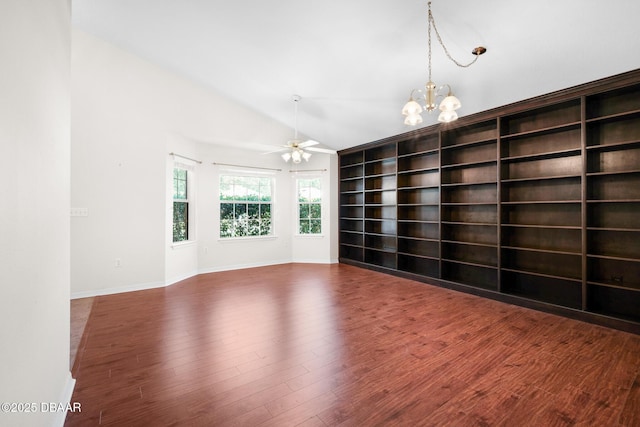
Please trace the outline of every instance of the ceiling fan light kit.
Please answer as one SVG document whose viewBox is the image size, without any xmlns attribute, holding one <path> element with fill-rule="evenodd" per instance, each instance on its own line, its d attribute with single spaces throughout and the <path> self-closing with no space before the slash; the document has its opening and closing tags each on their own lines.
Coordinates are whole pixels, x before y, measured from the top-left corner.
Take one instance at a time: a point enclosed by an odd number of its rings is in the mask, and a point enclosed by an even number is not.
<svg viewBox="0 0 640 427">
<path fill-rule="evenodd" d="M 484 54 L 487 49 L 482 46 L 477 47 L 472 50 L 472 54 L 476 57 L 468 64 L 463 64 L 457 61 L 451 56 L 443 42 L 435 23 L 431 9 L 431 2 L 428 2 L 428 81 L 424 88 L 416 89 L 412 90 L 408 101 L 402 109 L 402 113 L 405 117 L 404 124 L 414 126 L 420 124 L 423 120 L 421 114 L 424 111 L 431 112 L 437 108 L 439 108 L 441 112 L 438 117 L 438 121 L 446 123 L 456 120 L 458 117 L 456 110 L 461 107 L 461 103 L 458 98 L 454 96 L 451 87 L 447 83 L 438 88 L 432 80 L 432 47 L 431 38 L 432 28 L 436 35 L 437 40 L 442 47 L 448 59 L 460 67 L 466 68 L 475 63 L 480 55 Z M 443 96 L 440 91 L 448 87 L 447 95 Z M 439 105 L 436 104 L 438 98 L 443 98 Z"/>
</svg>

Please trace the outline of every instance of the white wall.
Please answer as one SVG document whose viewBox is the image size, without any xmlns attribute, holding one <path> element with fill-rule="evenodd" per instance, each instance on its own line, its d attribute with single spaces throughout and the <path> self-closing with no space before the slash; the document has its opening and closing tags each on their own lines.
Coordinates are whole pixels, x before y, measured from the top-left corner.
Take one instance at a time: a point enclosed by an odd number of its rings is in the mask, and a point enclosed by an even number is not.
<svg viewBox="0 0 640 427">
<path fill-rule="evenodd" d="M 3 0 L 0 4 L 0 141 L 2 152 L 0 159 L 1 188 L 0 221 L 0 325 L 0 402 L 37 402 L 36 413 L 0 413 L 0 426 L 37 426 L 60 425 L 65 413 L 41 412 L 40 402 L 67 402 L 74 386 L 69 371 L 69 244 L 69 110 L 70 6 L 68 0 Z"/>
<path fill-rule="evenodd" d="M 257 151 L 236 148 L 248 143 L 277 147 L 292 137 L 293 130 L 229 100 L 203 87 L 184 79 L 79 30 L 73 30 L 72 69 L 72 168 L 71 202 L 73 207 L 88 208 L 88 216 L 71 218 L 72 294 L 77 297 L 158 286 L 171 283 L 196 273 L 292 261 L 292 191 L 289 169 L 278 155 L 266 156 Z M 219 168 L 212 162 L 278 168 L 275 223 L 278 238 L 260 240 L 220 241 L 218 237 L 217 187 Z M 197 242 L 190 245 L 172 245 L 170 232 L 171 194 L 169 188 L 172 161 L 171 152 L 202 160 L 203 164 L 197 166 Z M 336 244 L 337 230 L 333 238 L 329 236 L 322 241 L 323 248 L 300 258 L 308 261 L 327 262 L 331 259 L 329 244 Z M 327 155 L 314 155 L 305 168 L 328 168 L 327 176 L 338 175 L 334 164 Z"/>
</svg>

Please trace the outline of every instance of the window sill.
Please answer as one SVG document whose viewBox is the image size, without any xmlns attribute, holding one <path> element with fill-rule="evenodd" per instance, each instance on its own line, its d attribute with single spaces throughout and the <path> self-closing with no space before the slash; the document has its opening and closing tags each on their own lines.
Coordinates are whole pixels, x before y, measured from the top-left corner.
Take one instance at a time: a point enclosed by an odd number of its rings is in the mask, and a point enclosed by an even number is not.
<svg viewBox="0 0 640 427">
<path fill-rule="evenodd" d="M 188 241 L 174 242 L 171 245 L 172 250 L 173 249 L 178 249 L 195 245 L 197 242 L 194 240 L 186 240 Z"/>
<path fill-rule="evenodd" d="M 218 238 L 219 243 L 220 242 L 241 242 L 245 241 L 268 240 L 273 240 L 277 239 L 277 235 L 270 235 L 268 236 L 250 236 L 236 237 Z"/>
<path fill-rule="evenodd" d="M 294 234 L 294 237 L 299 238 L 305 238 L 318 239 L 323 238 L 326 236 L 323 234 Z"/>
</svg>

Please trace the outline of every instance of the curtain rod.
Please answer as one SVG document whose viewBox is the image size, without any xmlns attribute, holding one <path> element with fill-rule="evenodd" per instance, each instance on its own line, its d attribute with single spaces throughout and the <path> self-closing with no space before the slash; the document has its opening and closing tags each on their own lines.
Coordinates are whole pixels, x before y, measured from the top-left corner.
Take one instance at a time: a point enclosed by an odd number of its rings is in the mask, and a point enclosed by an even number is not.
<svg viewBox="0 0 640 427">
<path fill-rule="evenodd" d="M 245 168 L 258 169 L 265 170 L 278 171 L 278 172 L 282 170 L 283 169 L 278 169 L 261 167 L 242 165 L 219 163 L 214 162 L 211 164 L 216 165 L 226 166 L 237 167 Z"/>
<path fill-rule="evenodd" d="M 193 161 L 199 164 L 202 164 L 202 161 L 201 161 L 188 157 L 172 152 L 168 154 L 170 155 L 184 159 L 188 160 Z"/>
<path fill-rule="evenodd" d="M 303 172 L 323 172 L 328 170 L 326 169 L 315 169 L 313 170 L 289 170 L 290 173 Z"/>
</svg>

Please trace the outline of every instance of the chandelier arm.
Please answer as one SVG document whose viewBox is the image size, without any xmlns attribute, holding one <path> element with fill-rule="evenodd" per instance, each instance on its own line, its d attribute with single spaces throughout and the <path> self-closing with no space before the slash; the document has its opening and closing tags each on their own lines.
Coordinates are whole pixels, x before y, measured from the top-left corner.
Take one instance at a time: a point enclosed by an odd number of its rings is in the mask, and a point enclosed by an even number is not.
<svg viewBox="0 0 640 427">
<path fill-rule="evenodd" d="M 465 68 L 469 67 L 475 63 L 480 55 L 476 55 L 474 59 L 470 63 L 466 64 L 462 64 L 452 57 L 444 43 L 439 33 L 434 19 L 430 9 L 430 1 L 429 3 L 429 58 L 431 58 L 431 34 L 430 30 L 432 26 L 437 38 L 438 42 L 442 47 L 447 57 L 455 64 L 459 67 Z M 431 68 L 431 60 L 429 60 L 429 65 Z"/>
</svg>

